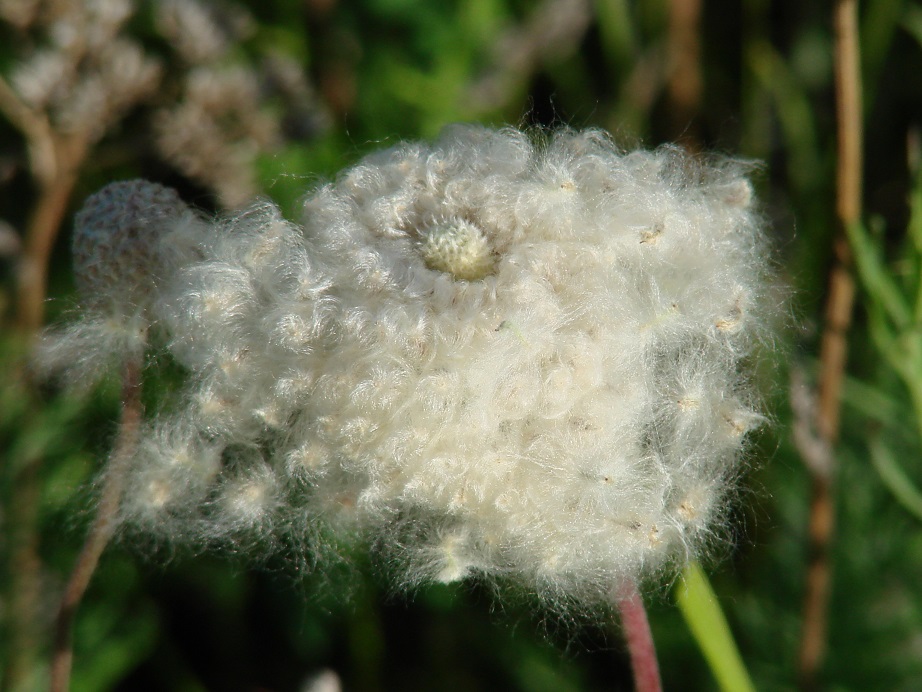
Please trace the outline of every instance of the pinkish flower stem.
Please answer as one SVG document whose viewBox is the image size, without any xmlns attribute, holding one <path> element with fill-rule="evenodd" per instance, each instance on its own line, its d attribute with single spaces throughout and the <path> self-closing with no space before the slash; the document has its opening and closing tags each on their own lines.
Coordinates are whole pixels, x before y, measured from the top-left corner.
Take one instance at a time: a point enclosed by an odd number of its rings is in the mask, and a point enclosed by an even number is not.
<svg viewBox="0 0 922 692">
<path fill-rule="evenodd" d="M 619 611 L 631 661 L 636 692 L 661 692 L 662 688 L 654 642 L 644 604 L 641 596 L 633 582 L 627 582 L 622 585 L 616 597 L 617 606 Z"/>
</svg>

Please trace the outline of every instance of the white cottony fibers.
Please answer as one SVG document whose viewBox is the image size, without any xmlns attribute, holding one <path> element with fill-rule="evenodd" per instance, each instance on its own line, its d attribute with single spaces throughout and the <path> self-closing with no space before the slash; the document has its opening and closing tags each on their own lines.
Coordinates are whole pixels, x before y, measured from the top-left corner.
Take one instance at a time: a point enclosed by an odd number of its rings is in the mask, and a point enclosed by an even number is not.
<svg viewBox="0 0 922 692">
<path fill-rule="evenodd" d="M 200 259 L 180 265 L 160 286 L 154 310 L 169 336 L 169 348 L 190 374 L 179 434 L 170 435 L 168 417 L 149 434 L 135 472 L 150 499 L 134 512 L 144 529 L 174 537 L 171 479 L 184 477 L 168 463 L 150 461 L 151 449 L 175 458 L 177 445 L 209 455 L 221 447 L 223 469 L 204 462 L 181 506 L 200 541 L 295 538 L 341 529 L 369 540 L 399 566 L 407 583 L 481 576 L 512 581 L 549 596 L 591 602 L 626 578 L 638 580 L 683 563 L 718 533 L 747 433 L 761 422 L 743 368 L 765 329 L 766 251 L 744 166 L 730 161 L 709 165 L 672 149 L 621 153 L 601 131 L 560 132 L 539 143 L 519 131 L 454 126 L 432 144 L 404 144 L 369 156 L 306 199 L 302 226 L 285 222 L 269 202 L 217 224 L 199 242 Z M 167 515 L 161 526 L 150 518 L 159 505 Z"/>
</svg>

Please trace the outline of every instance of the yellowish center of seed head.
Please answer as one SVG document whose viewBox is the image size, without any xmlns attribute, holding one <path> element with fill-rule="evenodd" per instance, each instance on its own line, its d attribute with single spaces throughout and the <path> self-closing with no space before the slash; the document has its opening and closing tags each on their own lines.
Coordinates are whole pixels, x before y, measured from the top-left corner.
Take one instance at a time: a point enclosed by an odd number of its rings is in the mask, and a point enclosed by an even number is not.
<svg viewBox="0 0 922 692">
<path fill-rule="evenodd" d="M 427 268 L 448 273 L 457 279 L 472 281 L 481 279 L 490 274 L 494 266 L 494 260 L 488 240 L 480 229 L 470 222 L 458 219 L 452 219 L 427 229 L 421 245 L 421 252 Z"/>
</svg>

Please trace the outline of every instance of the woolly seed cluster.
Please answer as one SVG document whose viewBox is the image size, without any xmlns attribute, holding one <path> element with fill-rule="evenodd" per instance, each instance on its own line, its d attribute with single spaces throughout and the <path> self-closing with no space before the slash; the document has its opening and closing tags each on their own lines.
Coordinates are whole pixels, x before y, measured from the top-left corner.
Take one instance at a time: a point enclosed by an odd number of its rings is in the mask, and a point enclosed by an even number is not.
<svg viewBox="0 0 922 692">
<path fill-rule="evenodd" d="M 260 550 L 284 539 L 318 544 L 318 535 L 341 533 L 368 541 L 395 566 L 406 584 L 480 576 L 516 583 L 553 599 L 587 603 L 603 598 L 623 579 L 640 580 L 683 563 L 718 533 L 748 432 L 762 421 L 746 382 L 744 365 L 765 328 L 766 251 L 742 164 L 705 164 L 672 149 L 623 153 L 600 131 L 562 131 L 538 141 L 519 131 L 454 126 L 432 144 L 408 143 L 371 155 L 307 198 L 301 225 L 287 223 L 270 202 L 214 224 L 199 240 L 200 257 L 183 263 L 160 287 L 154 309 L 168 336 L 168 348 L 190 373 L 181 405 L 150 422 L 133 470 L 122 522 L 163 538 Z"/>
</svg>

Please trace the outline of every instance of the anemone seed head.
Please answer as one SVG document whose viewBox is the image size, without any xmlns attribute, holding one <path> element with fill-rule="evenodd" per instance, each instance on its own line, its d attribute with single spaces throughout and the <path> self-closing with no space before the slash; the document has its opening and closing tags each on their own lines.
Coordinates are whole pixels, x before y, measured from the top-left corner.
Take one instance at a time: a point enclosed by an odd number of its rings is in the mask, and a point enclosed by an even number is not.
<svg viewBox="0 0 922 692">
<path fill-rule="evenodd" d="M 207 478 L 213 490 L 201 494 L 198 541 L 233 535 L 235 526 L 298 539 L 322 526 L 365 538 L 398 564 L 407 583 L 480 577 L 506 579 L 546 595 L 586 602 L 605 597 L 623 579 L 637 580 L 680 565 L 718 535 L 748 433 L 761 419 L 744 367 L 766 330 L 767 254 L 762 225 L 743 163 L 706 164 L 673 149 L 622 153 L 601 131 L 560 131 L 541 141 L 517 130 L 454 126 L 431 144 L 405 144 L 371 155 L 307 197 L 301 226 L 285 222 L 270 202 L 213 224 L 197 258 L 167 274 L 152 305 L 175 356 L 190 372 L 180 419 L 211 450 L 225 448 L 223 468 Z M 124 253 L 116 248 L 101 259 L 117 267 Z M 147 513 L 145 530 L 157 529 Z M 244 458 L 228 450 L 250 449 Z"/>
</svg>

